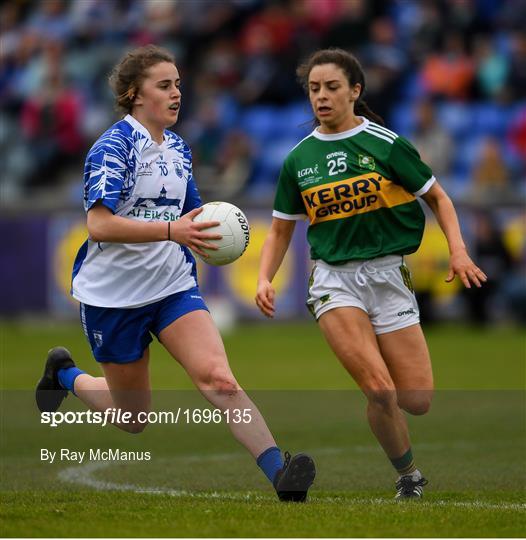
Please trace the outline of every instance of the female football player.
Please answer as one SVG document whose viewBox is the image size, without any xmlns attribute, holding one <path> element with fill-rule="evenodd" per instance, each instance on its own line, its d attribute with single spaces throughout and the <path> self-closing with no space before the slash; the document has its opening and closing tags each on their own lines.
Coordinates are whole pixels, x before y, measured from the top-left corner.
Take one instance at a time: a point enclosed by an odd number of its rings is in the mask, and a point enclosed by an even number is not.
<svg viewBox="0 0 526 540">
<path fill-rule="evenodd" d="M 201 201 L 192 173 L 191 151 L 180 136 L 166 129 L 176 123 L 181 105 L 180 76 L 171 53 L 151 45 L 131 51 L 114 69 L 110 79 L 117 104 L 126 115 L 99 138 L 88 153 L 84 174 L 84 199 L 89 237 L 79 251 L 73 267 L 72 294 L 80 303 L 81 322 L 95 358 L 101 365 L 104 377 L 94 377 L 77 368 L 66 348 L 56 347 L 49 352 L 43 376 L 37 385 L 36 398 L 40 411 L 55 411 L 70 391 L 92 409 L 102 411 L 114 408 L 130 414 L 130 421 L 117 423 L 120 428 L 135 433 L 146 427 L 145 415 L 150 409 L 149 346 L 153 333 L 171 355 L 180 362 L 196 386 L 213 405 L 233 418 L 236 411 L 249 411 L 250 421 L 228 422 L 233 435 L 256 459 L 258 464 L 277 490 L 280 500 L 304 501 L 316 472 L 310 456 L 285 454 L 285 463 L 261 414 L 238 384 L 230 369 L 222 341 L 198 288 L 195 261 L 190 250 L 205 256 L 204 248 L 215 249 L 210 240 L 221 237 L 206 231 L 218 222 L 195 223 L 192 219 L 201 212 Z"/>
<path fill-rule="evenodd" d="M 468 256 L 452 202 L 409 142 L 383 126 L 381 119 L 371 112 L 362 99 L 365 88 L 364 73 L 355 57 L 339 48 L 315 52 L 297 71 L 306 89 L 318 126 L 288 154 L 281 171 L 275 199 L 272 224 L 262 251 L 256 301 L 264 315 L 273 317 L 275 294 L 272 282 L 287 250 L 297 220 L 307 217 L 310 223 L 307 235 L 314 264 L 310 280 L 307 303 L 333 351 L 367 397 L 367 417 L 372 430 L 399 475 L 396 485 L 397 498 L 421 497 L 426 480 L 415 466 L 404 411 L 417 415 L 427 413 L 432 399 L 433 379 L 429 354 L 419 322 L 418 307 L 403 256 L 418 250 L 424 227 L 424 215 L 417 199 L 423 198 L 436 216 L 449 245 L 450 259 L 448 282 L 458 275 L 466 287 L 480 286 L 487 278 Z"/>
</svg>

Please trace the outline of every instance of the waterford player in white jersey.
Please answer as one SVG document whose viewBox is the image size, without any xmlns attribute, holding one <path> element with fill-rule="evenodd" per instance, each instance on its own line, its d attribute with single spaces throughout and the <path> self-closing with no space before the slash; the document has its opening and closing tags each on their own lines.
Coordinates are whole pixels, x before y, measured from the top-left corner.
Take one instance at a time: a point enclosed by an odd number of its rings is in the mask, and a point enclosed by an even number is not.
<svg viewBox="0 0 526 540">
<path fill-rule="evenodd" d="M 144 415 L 150 408 L 149 349 L 153 334 L 174 358 L 182 364 L 196 386 L 213 405 L 233 417 L 234 411 L 250 411 L 250 422 L 228 422 L 233 435 L 253 455 L 261 469 L 273 484 L 281 501 L 304 501 L 315 476 L 313 459 L 304 454 L 282 456 L 261 414 L 240 387 L 230 369 L 222 341 L 198 289 L 195 261 L 189 249 L 204 255 L 203 248 L 214 248 L 208 241 L 219 236 L 205 231 L 218 222 L 193 223 L 193 218 L 201 212 L 201 200 L 192 175 L 191 151 L 183 140 L 166 128 L 176 123 L 181 105 L 180 76 L 169 51 L 150 45 L 130 52 L 114 69 L 111 79 L 118 105 L 127 115 L 107 130 L 95 143 L 87 156 L 84 177 L 84 200 L 89 238 L 79 250 L 73 269 L 72 294 L 80 303 L 81 322 L 95 358 L 101 365 L 105 377 L 93 377 L 76 367 L 69 352 L 61 346 L 49 351 L 43 376 L 37 385 L 36 400 L 40 411 L 55 411 L 70 391 L 92 409 L 99 411 L 114 408 L 131 414 L 130 421 L 117 423 L 118 427 L 130 432 L 141 432 L 146 426 Z"/>
<path fill-rule="evenodd" d="M 307 234 L 314 266 L 309 285 L 308 305 L 333 351 L 363 391 L 368 400 L 367 415 L 372 430 L 398 473 L 397 498 L 420 498 L 426 481 L 414 464 L 408 429 L 402 410 L 419 415 L 428 412 L 432 397 L 433 379 L 428 349 L 419 323 L 418 308 L 403 256 L 418 250 L 424 227 L 424 215 L 416 198 L 421 196 L 433 211 L 447 239 L 451 255 L 448 282 L 458 275 L 466 287 L 481 286 L 487 277 L 471 260 L 466 251 L 453 205 L 410 142 L 383 126 L 382 120 L 372 113 L 362 100 L 365 85 L 364 74 L 357 60 L 348 52 L 338 49 L 317 51 L 297 72 L 307 91 L 319 126 L 290 152 L 282 167 L 275 200 L 272 225 L 262 251 L 256 303 L 265 315 L 273 317 L 275 292 L 271 283 L 285 255 L 297 220 L 307 217 L 310 223 Z"/>
</svg>

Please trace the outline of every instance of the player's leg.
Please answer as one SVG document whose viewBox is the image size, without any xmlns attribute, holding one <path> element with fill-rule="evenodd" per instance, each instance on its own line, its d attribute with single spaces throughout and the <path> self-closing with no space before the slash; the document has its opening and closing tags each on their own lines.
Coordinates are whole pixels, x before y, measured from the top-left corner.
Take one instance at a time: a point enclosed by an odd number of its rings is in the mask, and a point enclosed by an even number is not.
<svg viewBox="0 0 526 540">
<path fill-rule="evenodd" d="M 248 423 L 242 422 L 236 423 L 230 422 L 229 426 L 237 440 L 246 447 L 255 458 L 269 447 L 276 446 L 275 441 L 258 409 L 239 386 L 230 369 L 220 335 L 209 313 L 203 309 L 185 314 L 163 329 L 159 334 L 159 340 L 172 356 L 180 362 L 196 386 L 213 405 L 223 411 L 244 410 L 249 410 L 252 420 Z"/>
<path fill-rule="evenodd" d="M 321 315 L 318 321 L 325 338 L 340 361 L 365 394 L 368 400 L 367 415 L 371 429 L 387 455 L 391 460 L 396 459 L 405 454 L 410 446 L 408 430 L 405 418 L 398 405 L 395 386 L 381 353 L 368 315 L 361 308 L 351 307 L 342 307 L 329 310 Z"/>
<path fill-rule="evenodd" d="M 427 413 L 431 404 L 433 393 L 433 377 L 430 356 L 423 332 L 419 323 L 399 330 L 379 335 L 377 337 L 380 350 L 396 388 L 398 403 L 401 408 L 414 415 L 421 415 Z"/>
<path fill-rule="evenodd" d="M 41 411 L 56 411 L 69 392 L 73 393 L 92 410 L 104 411 L 110 408 L 120 409 L 132 414 L 131 422 L 118 424 L 120 428 L 133 433 L 142 431 L 146 424 L 138 421 L 138 412 L 148 412 L 150 407 L 150 388 L 148 368 L 150 336 L 148 326 L 151 321 L 151 307 L 132 309 L 101 308 L 81 304 L 81 319 L 84 331 L 90 343 L 94 357 L 101 365 L 106 377 L 94 377 L 77 368 L 69 352 L 64 347 L 56 347 L 49 352 L 43 376 L 37 386 L 36 395 L 37 405 Z"/>
<path fill-rule="evenodd" d="M 101 308 L 82 304 L 81 309 L 81 319 L 85 333 L 91 346 L 94 357 L 100 363 L 104 373 L 104 378 L 94 378 L 87 375 L 80 375 L 75 382 L 75 392 L 89 407 L 104 411 L 109 406 L 131 414 L 130 422 L 117 424 L 120 428 L 132 433 L 141 432 L 146 426 L 146 422 L 140 421 L 139 414 L 150 412 L 149 345 L 152 340 L 149 329 L 157 305 L 151 304 L 138 308 L 123 309 L 117 308 Z"/>
<path fill-rule="evenodd" d="M 305 501 L 308 489 L 314 480 L 315 470 L 313 460 L 304 454 L 299 454 L 293 457 L 286 455 L 285 464 L 281 457 L 281 453 L 263 417 L 258 409 L 239 385 L 230 369 L 221 337 L 209 313 L 204 308 L 185 313 L 159 331 L 159 340 L 172 356 L 180 362 L 196 386 L 211 404 L 224 412 L 228 411 L 230 418 L 234 418 L 238 411 L 247 411 L 250 416 L 249 422 L 229 422 L 228 426 L 234 436 L 252 455 L 267 477 L 273 484 L 281 500 L 288 501 Z"/>
<path fill-rule="evenodd" d="M 418 314 L 418 305 L 414 294 L 409 269 L 398 261 L 384 260 L 377 263 L 377 274 L 374 280 L 375 299 L 371 304 L 372 315 L 371 320 L 375 330 L 380 351 L 394 383 L 399 407 L 413 414 L 424 414 L 429 408 L 432 396 L 433 379 L 429 354 L 419 323 Z M 397 458 L 391 460 L 400 475 L 396 485 L 398 498 L 422 497 L 423 492 L 422 488 L 427 482 L 416 467 L 411 447 L 408 447 L 405 453 Z"/>
<path fill-rule="evenodd" d="M 150 389 L 148 365 L 150 351 L 146 349 L 142 357 L 135 362 L 123 364 L 109 363 L 102 363 L 102 367 L 105 377 L 94 377 L 77 368 L 73 361 L 69 352 L 62 347 L 56 347 L 50 351 L 50 357 L 58 357 L 62 360 L 56 368 L 50 367 L 49 356 L 44 375 L 37 385 L 36 397 L 38 406 L 41 411 L 56 411 L 65 397 L 71 392 L 92 410 L 104 412 L 108 409 L 119 409 L 123 412 L 131 412 L 130 422 L 115 424 L 119 428 L 132 433 L 141 432 L 146 426 L 146 422 L 141 422 L 138 413 L 150 411 Z"/>
<path fill-rule="evenodd" d="M 426 413 L 429 409 L 431 402 L 433 390 L 433 378 L 429 354 L 420 324 L 416 324 L 397 330 L 377 335 L 379 347 L 396 388 L 398 406 L 411 414 L 421 415 Z M 423 496 L 423 487 L 428 483 L 416 467 L 413 457 L 412 449 L 409 447 L 403 456 L 391 461 L 400 474 L 396 484 L 397 498 L 418 498 Z"/>
<path fill-rule="evenodd" d="M 319 323 L 329 344 L 344 366 L 367 396 L 368 401 L 367 416 L 372 430 L 394 467 L 400 474 L 396 484 L 397 498 L 413 498 L 422 496 L 422 488 L 427 482 L 416 468 L 413 460 L 407 424 L 404 416 L 399 407 L 395 385 L 380 350 L 368 315 L 359 308 L 348 307 L 332 309 L 321 315 Z"/>
<path fill-rule="evenodd" d="M 131 414 L 130 422 L 114 424 L 120 428 L 131 433 L 141 433 L 147 425 L 146 415 L 151 409 L 151 396 L 149 372 L 149 349 L 145 349 L 143 356 L 139 360 L 123 364 L 106 362 L 101 364 L 105 377 L 93 377 L 87 374 L 81 374 L 76 378 L 74 389 L 75 393 L 90 409 L 103 411 L 109 408 L 114 408 Z"/>
</svg>

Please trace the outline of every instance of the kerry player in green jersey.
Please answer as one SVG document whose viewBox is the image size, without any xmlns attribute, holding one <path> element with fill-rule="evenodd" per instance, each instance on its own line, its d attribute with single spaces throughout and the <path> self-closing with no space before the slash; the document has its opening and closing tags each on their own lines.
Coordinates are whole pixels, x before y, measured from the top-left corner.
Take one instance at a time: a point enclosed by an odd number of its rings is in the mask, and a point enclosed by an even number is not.
<svg viewBox="0 0 526 540">
<path fill-rule="evenodd" d="M 289 153 L 282 167 L 275 200 L 272 224 L 262 251 L 256 299 L 257 305 L 266 316 L 272 317 L 275 311 L 272 281 L 285 255 L 297 220 L 307 217 L 310 223 L 307 234 L 314 263 L 307 302 L 332 350 L 366 395 L 368 401 L 367 414 L 371 429 L 399 474 L 396 498 L 419 498 L 427 481 L 415 466 L 404 411 L 417 415 L 425 414 L 430 406 L 433 389 L 433 375 L 427 346 L 419 323 L 418 308 L 403 255 L 415 252 L 420 244 L 424 228 L 424 215 L 417 198 L 421 197 L 433 211 L 447 239 L 450 255 L 448 283 L 458 276 L 466 287 L 481 286 L 487 277 L 471 260 L 466 250 L 453 204 L 413 146 L 405 139 L 383 126 L 382 120 L 369 110 L 362 98 L 365 88 L 364 73 L 355 57 L 339 48 L 317 51 L 297 71 L 306 88 L 318 127 Z"/>
</svg>

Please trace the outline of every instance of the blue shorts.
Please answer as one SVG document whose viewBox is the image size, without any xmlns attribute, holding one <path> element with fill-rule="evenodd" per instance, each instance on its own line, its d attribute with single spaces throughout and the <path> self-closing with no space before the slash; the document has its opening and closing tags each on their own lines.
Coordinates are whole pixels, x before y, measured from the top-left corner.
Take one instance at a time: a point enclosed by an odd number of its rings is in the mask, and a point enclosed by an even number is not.
<svg viewBox="0 0 526 540">
<path fill-rule="evenodd" d="M 80 309 L 81 322 L 95 358 L 98 362 L 127 363 L 139 360 L 143 355 L 146 349 L 152 341 L 151 332 L 158 338 L 161 331 L 178 318 L 187 313 L 198 310 L 208 310 L 197 286 L 188 290 L 173 294 L 157 302 L 139 308 L 107 308 L 81 304 Z"/>
</svg>

